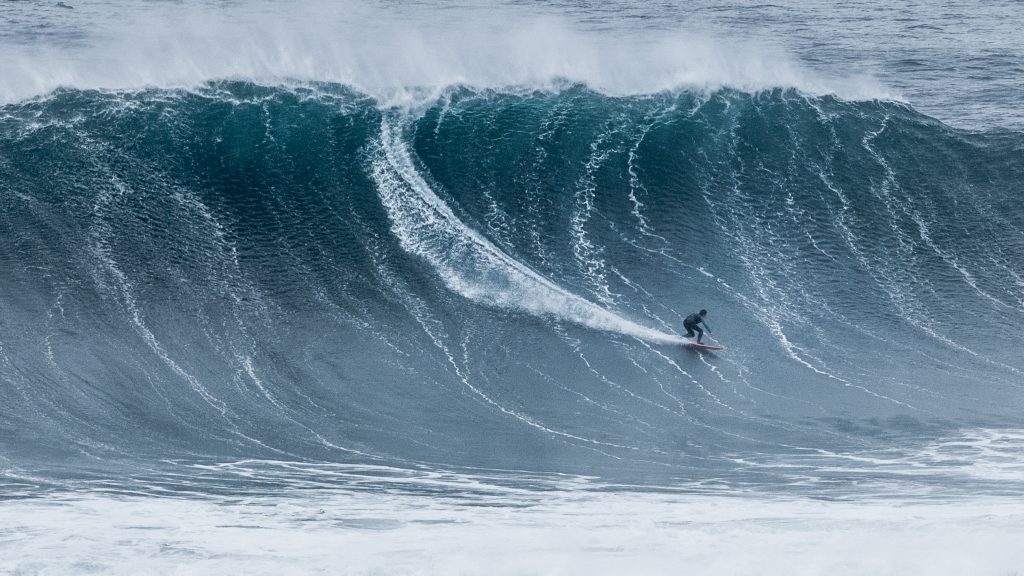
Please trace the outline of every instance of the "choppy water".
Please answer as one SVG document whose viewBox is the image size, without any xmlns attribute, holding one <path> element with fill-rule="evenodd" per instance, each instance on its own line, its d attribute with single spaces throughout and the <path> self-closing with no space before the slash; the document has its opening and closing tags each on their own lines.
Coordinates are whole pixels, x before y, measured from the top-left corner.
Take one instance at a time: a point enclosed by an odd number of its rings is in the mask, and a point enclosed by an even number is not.
<svg viewBox="0 0 1024 576">
<path fill-rule="evenodd" d="M 614 558 L 652 574 L 681 561 L 713 573 L 758 573 L 768 549 L 779 555 L 768 573 L 793 573 L 781 558 L 802 557 L 809 571 L 999 573 L 1022 568 L 1007 542 L 1020 532 L 1024 445 L 1020 412 L 1024 379 L 1024 214 L 1020 176 L 1024 169 L 1018 5 L 762 5 L 470 4 L 284 5 L 265 3 L 192 5 L 4 3 L 0 12 L 0 491 L 9 526 L 0 526 L 1 570 L 16 572 L 171 570 L 326 570 L 359 549 L 348 572 L 482 572 L 504 541 L 536 561 L 506 564 L 513 573 L 616 572 Z M 682 317 L 703 306 L 723 353 L 699 354 L 679 347 Z M 936 553 L 969 532 L 973 554 Z M 723 530 L 755 542 L 743 553 L 722 543 Z M 258 554 L 242 545 L 250 528 L 265 532 Z M 489 535 L 460 547 L 443 541 L 486 529 Z M 341 554 L 306 554 L 332 540 Z M 161 518 L 158 526 L 124 520 L 141 514 Z M 223 548 L 199 543 L 231 531 Z M 878 563 L 864 563 L 863 546 L 878 551 Z M 859 543 L 857 548 L 831 546 L 833 537 Z M 192 541 L 174 534 L 191 523 Z"/>
</svg>

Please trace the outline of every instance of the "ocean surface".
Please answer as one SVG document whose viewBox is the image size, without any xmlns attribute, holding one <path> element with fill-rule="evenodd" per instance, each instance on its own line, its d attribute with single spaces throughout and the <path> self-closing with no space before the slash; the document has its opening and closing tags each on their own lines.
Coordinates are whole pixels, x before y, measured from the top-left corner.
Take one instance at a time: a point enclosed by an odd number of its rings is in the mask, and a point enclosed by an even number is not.
<svg viewBox="0 0 1024 576">
<path fill-rule="evenodd" d="M 804 3 L 620 2 L 169 2 L 0 0 L 0 574 L 994 574 L 1024 574 L 1024 57 L 1024 4 L 1017 2 Z M 703 307 L 719 353 L 683 348 L 682 318 Z"/>
</svg>

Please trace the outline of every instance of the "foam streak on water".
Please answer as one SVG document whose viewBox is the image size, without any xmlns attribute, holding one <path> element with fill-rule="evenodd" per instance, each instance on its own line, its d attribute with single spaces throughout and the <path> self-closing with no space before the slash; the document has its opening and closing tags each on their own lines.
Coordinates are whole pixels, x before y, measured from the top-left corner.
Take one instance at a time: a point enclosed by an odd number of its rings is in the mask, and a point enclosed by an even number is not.
<svg viewBox="0 0 1024 576">
<path fill-rule="evenodd" d="M 616 332 L 661 343 L 681 343 L 683 338 L 640 325 L 586 300 L 570 293 L 506 254 L 482 235 L 463 224 L 420 174 L 402 138 L 402 125 L 394 119 L 385 117 L 382 121 L 379 155 L 373 165 L 373 176 L 393 223 L 393 230 L 407 250 L 424 258 L 438 271 L 449 288 L 468 298 L 499 307 L 517 309 L 540 315 L 550 315 L 596 329 Z"/>
</svg>

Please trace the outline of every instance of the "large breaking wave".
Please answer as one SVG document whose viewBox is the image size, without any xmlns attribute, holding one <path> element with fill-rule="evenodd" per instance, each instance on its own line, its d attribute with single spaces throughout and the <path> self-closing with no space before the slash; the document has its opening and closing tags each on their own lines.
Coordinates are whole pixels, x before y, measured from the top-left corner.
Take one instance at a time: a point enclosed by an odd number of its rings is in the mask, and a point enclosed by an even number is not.
<svg viewBox="0 0 1024 576">
<path fill-rule="evenodd" d="M 780 89 L 749 93 L 727 89 L 614 97 L 571 84 L 544 91 L 449 88 L 414 106 L 394 107 L 337 83 L 287 88 L 226 81 L 191 90 L 97 91 L 70 89 L 0 108 L 0 319 L 0 452 L 10 465 L 102 464 L 182 459 L 366 460 L 621 475 L 634 479 L 677 477 L 755 482 L 787 476 L 782 460 L 825 477 L 852 454 L 884 454 L 913 463 L 919 450 L 956 431 L 1018 428 L 1024 345 L 1024 212 L 1020 207 L 1024 139 L 1017 133 L 955 131 L 899 103 L 840 99 Z M 707 357 L 678 348 L 681 317 L 701 307 L 727 352 Z"/>
</svg>

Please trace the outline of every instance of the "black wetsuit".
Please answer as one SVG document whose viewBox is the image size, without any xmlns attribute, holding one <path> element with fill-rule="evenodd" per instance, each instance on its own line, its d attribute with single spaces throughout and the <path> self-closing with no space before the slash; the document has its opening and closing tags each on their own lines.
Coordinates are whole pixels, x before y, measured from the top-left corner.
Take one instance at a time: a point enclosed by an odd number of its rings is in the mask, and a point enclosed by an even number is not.
<svg viewBox="0 0 1024 576">
<path fill-rule="evenodd" d="M 698 313 L 693 313 L 685 318 L 683 324 L 684 328 L 687 330 L 686 337 L 693 337 L 696 331 L 697 338 L 697 342 L 700 342 L 703 335 L 703 331 L 700 327 L 699 324 L 703 322 L 703 317 Z"/>
</svg>

